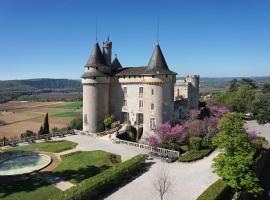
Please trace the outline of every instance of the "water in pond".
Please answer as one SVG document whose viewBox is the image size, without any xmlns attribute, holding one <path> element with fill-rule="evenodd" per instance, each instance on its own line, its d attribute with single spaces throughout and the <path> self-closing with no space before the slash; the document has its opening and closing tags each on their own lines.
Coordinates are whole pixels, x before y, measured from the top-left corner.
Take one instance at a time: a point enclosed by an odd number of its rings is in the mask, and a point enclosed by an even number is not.
<svg viewBox="0 0 270 200">
<path fill-rule="evenodd" d="M 52 159 L 48 156 L 43 154 L 35 154 L 31 155 L 24 155 L 17 157 L 11 158 L 7 160 L 0 162 L 0 176 L 12 175 L 16 175 L 29 173 L 43 168 L 50 164 L 51 160 Z"/>
</svg>

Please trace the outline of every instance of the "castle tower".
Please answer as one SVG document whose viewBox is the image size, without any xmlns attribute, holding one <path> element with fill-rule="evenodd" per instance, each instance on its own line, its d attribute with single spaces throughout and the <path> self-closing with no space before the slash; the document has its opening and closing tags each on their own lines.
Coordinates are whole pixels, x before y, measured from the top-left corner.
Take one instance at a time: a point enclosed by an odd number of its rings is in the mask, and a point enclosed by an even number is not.
<svg viewBox="0 0 270 200">
<path fill-rule="evenodd" d="M 190 86 L 189 87 L 188 92 L 188 96 L 189 108 L 192 109 L 198 109 L 199 107 L 199 82 L 200 76 L 198 75 L 188 75 L 186 78 L 186 80 Z"/>
<path fill-rule="evenodd" d="M 147 92 L 148 90 L 150 94 L 149 98 L 145 98 L 146 100 L 146 105 L 145 109 L 151 112 L 144 112 L 145 118 L 145 122 L 143 126 L 143 129 L 146 134 L 152 132 L 152 128 L 150 124 L 154 122 L 155 126 L 159 124 L 168 122 L 173 119 L 174 115 L 174 84 L 176 80 L 176 73 L 171 71 L 170 70 L 166 62 L 162 52 L 159 43 L 155 47 L 151 57 L 147 66 L 144 72 L 144 87 Z M 149 106 L 153 106 L 153 110 L 151 107 Z"/>
<path fill-rule="evenodd" d="M 108 36 L 107 41 L 104 41 L 103 44 L 103 55 L 105 59 L 106 64 L 109 66 L 111 63 L 112 46 L 112 43 L 109 39 L 109 38 Z"/>
<path fill-rule="evenodd" d="M 81 76 L 82 80 L 83 88 L 83 130 L 91 133 L 95 133 L 99 131 L 103 130 L 103 120 L 105 115 L 109 114 L 109 90 L 110 76 L 108 75 L 109 69 L 107 65 L 98 43 L 96 43 L 94 47 L 86 65 L 85 66 L 85 73 Z"/>
</svg>

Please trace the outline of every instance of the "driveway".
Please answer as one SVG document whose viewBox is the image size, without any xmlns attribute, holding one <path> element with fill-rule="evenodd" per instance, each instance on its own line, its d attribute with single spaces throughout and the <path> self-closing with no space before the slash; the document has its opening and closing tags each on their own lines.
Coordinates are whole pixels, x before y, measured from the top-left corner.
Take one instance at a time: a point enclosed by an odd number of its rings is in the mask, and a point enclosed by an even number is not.
<svg viewBox="0 0 270 200">
<path fill-rule="evenodd" d="M 136 199 L 145 200 L 154 200 L 159 199 L 158 193 L 155 191 L 154 184 L 156 178 L 162 170 L 166 171 L 169 175 L 170 182 L 172 183 L 172 187 L 165 199 L 172 200 L 194 200 L 210 185 L 218 179 L 218 178 L 212 171 L 211 167 L 212 159 L 219 153 L 215 150 L 210 156 L 198 161 L 190 163 L 183 163 L 177 162 L 169 164 L 156 159 L 154 161 L 149 170 L 131 182 L 116 191 L 112 194 L 105 198 L 108 200 L 138 200 Z M 76 150 L 86 151 L 95 150 L 102 150 L 121 155 L 122 160 L 124 161 L 131 158 L 136 155 L 142 153 L 147 153 L 147 150 L 122 144 L 114 144 L 109 141 L 95 138 L 93 137 L 80 135 L 66 136 L 65 139 L 78 143 Z"/>
<path fill-rule="evenodd" d="M 265 137 L 270 143 L 270 123 L 263 125 L 259 125 L 256 120 L 251 120 L 253 121 L 247 121 L 245 125 L 245 128 L 246 126 L 247 130 L 251 131 L 255 131 L 259 134 L 257 135 L 260 136 Z"/>
</svg>

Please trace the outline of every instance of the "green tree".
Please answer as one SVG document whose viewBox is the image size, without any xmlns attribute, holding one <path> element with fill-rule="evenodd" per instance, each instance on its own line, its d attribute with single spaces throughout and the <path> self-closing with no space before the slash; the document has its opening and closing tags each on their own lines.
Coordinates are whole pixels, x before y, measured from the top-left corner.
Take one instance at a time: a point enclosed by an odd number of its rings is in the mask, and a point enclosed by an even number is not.
<svg viewBox="0 0 270 200">
<path fill-rule="evenodd" d="M 48 113 L 46 113 L 43 124 L 43 130 L 42 134 L 49 134 L 50 130 L 49 128 L 49 124 Z"/>
<path fill-rule="evenodd" d="M 270 95 L 270 84 L 267 83 L 263 85 L 262 92 L 265 93 L 269 93 Z"/>
<path fill-rule="evenodd" d="M 114 121 L 114 117 L 111 115 L 106 115 L 104 118 L 103 122 L 105 127 L 106 128 L 110 128 L 111 125 Z"/>
<path fill-rule="evenodd" d="M 227 106 L 228 104 L 231 109 L 231 110 L 243 113 L 250 112 L 252 108 L 252 101 L 254 100 L 255 92 L 253 88 L 249 85 L 241 85 L 236 91 L 232 93 L 227 101 Z"/>
<path fill-rule="evenodd" d="M 259 124 L 264 124 L 270 122 L 270 94 L 266 93 L 258 92 L 255 96 L 255 98 L 253 102 L 253 107 L 252 112 L 254 113 L 255 117 L 257 120 Z"/>
<path fill-rule="evenodd" d="M 257 88 L 256 84 L 254 80 L 249 78 L 244 78 L 240 81 L 240 85 L 248 85 L 253 89 Z"/>
<path fill-rule="evenodd" d="M 69 124 L 69 126 L 71 129 L 82 130 L 83 126 L 82 118 L 80 117 L 81 118 L 76 118 L 71 120 Z"/>
<path fill-rule="evenodd" d="M 244 127 L 243 115 L 238 113 L 227 113 L 221 120 L 219 124 L 219 128 L 220 132 L 213 138 L 213 144 L 220 148 L 221 152 L 214 160 L 213 166 L 214 172 L 224 180 L 228 185 L 236 190 L 236 192 L 245 191 L 256 195 L 262 192 L 262 188 L 259 184 L 259 181 L 254 171 L 254 156 L 256 148 L 248 136 Z"/>
<path fill-rule="evenodd" d="M 229 90 L 231 92 L 232 92 L 236 91 L 239 85 L 238 80 L 237 79 L 233 79 L 230 81 Z"/>
</svg>

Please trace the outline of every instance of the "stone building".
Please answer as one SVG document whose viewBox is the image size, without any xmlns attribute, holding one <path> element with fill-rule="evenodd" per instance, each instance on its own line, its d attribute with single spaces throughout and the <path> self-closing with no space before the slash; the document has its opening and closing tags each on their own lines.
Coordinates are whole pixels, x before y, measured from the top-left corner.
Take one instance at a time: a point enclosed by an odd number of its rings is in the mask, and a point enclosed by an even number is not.
<svg viewBox="0 0 270 200">
<path fill-rule="evenodd" d="M 103 53 L 98 43 L 95 44 L 89 59 L 85 66 L 85 71 L 82 76 L 83 92 L 83 130 L 92 133 L 98 132 L 103 130 L 103 120 L 105 115 L 114 115 L 116 119 L 124 123 L 130 123 L 136 127 L 143 126 L 144 135 L 151 134 L 156 125 L 167 122 L 173 119 L 181 117 L 178 113 L 189 109 L 189 107 L 198 108 L 199 76 L 188 76 L 182 85 L 176 79 L 177 73 L 170 70 L 165 60 L 159 44 L 156 45 L 148 64 L 149 65 L 137 67 L 123 67 L 116 56 L 111 62 L 112 42 L 107 39 L 103 44 Z M 181 94 L 183 96 L 181 100 L 177 99 Z M 180 102 L 189 102 L 184 104 Z"/>
</svg>

